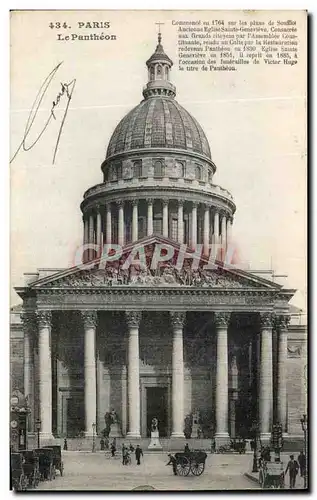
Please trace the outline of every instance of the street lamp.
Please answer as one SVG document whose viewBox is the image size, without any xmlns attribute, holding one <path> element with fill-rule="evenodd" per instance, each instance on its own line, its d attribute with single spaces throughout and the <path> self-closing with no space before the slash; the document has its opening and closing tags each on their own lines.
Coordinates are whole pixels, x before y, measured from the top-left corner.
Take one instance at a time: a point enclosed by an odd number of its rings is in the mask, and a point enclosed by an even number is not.
<svg viewBox="0 0 317 500">
<path fill-rule="evenodd" d="M 93 423 L 92 425 L 93 435 L 92 450 L 92 452 L 95 452 L 96 450 L 95 435 L 96 427 L 96 423 Z"/>
<path fill-rule="evenodd" d="M 308 423 L 307 416 L 308 415 L 304 414 L 302 419 L 300 420 L 303 432 L 304 432 L 304 445 L 305 461 L 304 480 L 304 488 L 307 488 L 307 473 L 308 475 L 307 466 L 307 439 Z"/>
<path fill-rule="evenodd" d="M 37 434 L 37 447 L 40 448 L 40 436 L 41 424 L 41 420 L 39 419 L 37 419 L 35 423 Z"/>
</svg>

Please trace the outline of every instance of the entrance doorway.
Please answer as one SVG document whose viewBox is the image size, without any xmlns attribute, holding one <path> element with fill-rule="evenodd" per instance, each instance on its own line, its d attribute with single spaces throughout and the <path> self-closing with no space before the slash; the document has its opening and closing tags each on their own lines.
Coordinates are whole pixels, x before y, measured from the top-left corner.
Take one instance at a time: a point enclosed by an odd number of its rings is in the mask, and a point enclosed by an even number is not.
<svg viewBox="0 0 317 500">
<path fill-rule="evenodd" d="M 167 436 L 168 428 L 168 394 L 167 387 L 147 387 L 146 390 L 147 412 L 147 436 L 150 437 L 151 429 L 151 423 L 153 418 L 156 417 L 159 423 L 159 432 L 160 436 Z"/>
</svg>

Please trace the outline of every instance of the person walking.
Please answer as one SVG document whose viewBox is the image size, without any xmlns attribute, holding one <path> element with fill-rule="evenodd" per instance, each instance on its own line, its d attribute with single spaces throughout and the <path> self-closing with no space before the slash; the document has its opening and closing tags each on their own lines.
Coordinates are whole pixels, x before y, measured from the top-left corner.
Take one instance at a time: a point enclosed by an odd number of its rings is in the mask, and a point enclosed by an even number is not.
<svg viewBox="0 0 317 500">
<path fill-rule="evenodd" d="M 143 457 L 143 452 L 139 445 L 138 444 L 135 450 L 135 454 L 137 462 L 137 465 L 140 465 L 140 459 L 142 455 Z"/>
<path fill-rule="evenodd" d="M 186 443 L 184 449 L 184 453 L 189 453 L 190 451 L 188 443 Z"/>
<path fill-rule="evenodd" d="M 113 440 L 111 446 L 111 456 L 114 457 L 115 457 L 116 448 L 116 444 L 115 440 Z"/>
<path fill-rule="evenodd" d="M 294 455 L 290 455 L 290 459 L 287 465 L 287 467 L 285 471 L 285 476 L 289 470 L 290 489 L 291 489 L 295 488 L 296 480 L 296 476 L 298 472 L 299 467 L 298 462 L 294 459 Z"/>
<path fill-rule="evenodd" d="M 302 449 L 298 457 L 298 462 L 300 470 L 300 473 L 301 477 L 305 477 L 306 469 L 306 457 Z"/>
<path fill-rule="evenodd" d="M 125 445 L 126 444 L 122 443 L 122 465 L 125 465 L 125 458 L 126 452 Z"/>
<path fill-rule="evenodd" d="M 172 465 L 173 469 L 173 472 L 175 476 L 177 475 L 176 460 L 175 456 L 171 455 L 173 454 L 168 454 L 169 460 L 169 462 L 165 465 Z"/>
</svg>

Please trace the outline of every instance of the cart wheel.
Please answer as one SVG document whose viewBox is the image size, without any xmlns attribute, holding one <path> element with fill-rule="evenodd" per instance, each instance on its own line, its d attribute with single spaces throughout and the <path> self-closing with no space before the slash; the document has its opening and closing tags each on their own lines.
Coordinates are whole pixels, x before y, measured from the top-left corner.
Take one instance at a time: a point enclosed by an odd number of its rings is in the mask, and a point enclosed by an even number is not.
<svg viewBox="0 0 317 500">
<path fill-rule="evenodd" d="M 179 458 L 177 463 L 176 466 L 177 474 L 180 476 L 188 476 L 188 475 L 190 471 L 190 464 L 189 460 L 185 457 L 180 457 L 182 458 Z"/>
<path fill-rule="evenodd" d="M 205 467 L 205 463 L 203 462 L 198 463 L 200 462 L 193 461 L 191 464 L 191 472 L 196 476 L 200 476 L 204 471 Z"/>
</svg>

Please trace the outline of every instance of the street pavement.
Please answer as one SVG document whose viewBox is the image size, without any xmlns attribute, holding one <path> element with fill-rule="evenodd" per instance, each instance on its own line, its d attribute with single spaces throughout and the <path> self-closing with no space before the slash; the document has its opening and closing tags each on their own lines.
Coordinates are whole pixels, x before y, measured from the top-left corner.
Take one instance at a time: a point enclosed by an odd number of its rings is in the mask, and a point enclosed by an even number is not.
<svg viewBox="0 0 317 500">
<path fill-rule="evenodd" d="M 173 476 L 172 466 L 166 466 L 168 458 L 166 453 L 158 452 L 144 453 L 141 465 L 137 467 L 134 455 L 132 453 L 132 464 L 128 466 L 123 466 L 119 452 L 115 458 L 111 458 L 109 453 L 73 452 L 63 452 L 64 474 L 61 478 L 58 471 L 56 480 L 41 482 L 36 490 L 66 491 L 109 490 L 120 491 L 143 487 L 151 487 L 157 490 L 250 490 L 259 489 L 259 485 L 246 478 L 243 474 L 252 468 L 252 455 L 216 455 L 208 454 L 204 473 L 197 478 L 191 474 L 187 477 Z"/>
</svg>

